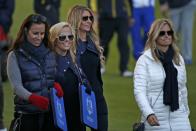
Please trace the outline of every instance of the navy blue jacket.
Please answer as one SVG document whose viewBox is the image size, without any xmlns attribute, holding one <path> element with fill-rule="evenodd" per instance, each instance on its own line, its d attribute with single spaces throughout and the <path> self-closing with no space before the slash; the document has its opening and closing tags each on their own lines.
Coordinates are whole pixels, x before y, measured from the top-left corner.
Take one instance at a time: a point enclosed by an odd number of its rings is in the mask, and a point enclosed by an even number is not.
<svg viewBox="0 0 196 131">
<path fill-rule="evenodd" d="M 35 59 L 21 48 L 15 51 L 15 52 L 18 63 L 20 69 L 23 86 L 29 91 L 38 95 L 50 98 L 49 95 L 49 89 L 53 87 L 53 84 L 55 79 L 56 63 L 54 53 L 48 50 L 48 51 L 44 58 L 44 64 L 41 64 Z M 22 99 L 17 96 L 15 96 L 14 102 L 16 106 L 15 107 L 15 111 L 20 111 L 30 113 L 42 112 L 43 111 L 34 106 L 27 101 Z"/>
<path fill-rule="evenodd" d="M 69 104 L 70 103 L 69 101 L 71 100 L 70 97 L 73 97 L 75 100 L 77 98 L 75 98 L 72 96 L 77 95 L 78 97 L 78 89 L 79 83 L 80 85 L 83 80 L 87 81 L 83 71 L 82 70 L 79 66 L 79 64 L 76 68 L 76 66 L 73 62 L 71 57 L 69 53 L 65 55 L 67 56 L 63 56 L 56 54 L 57 71 L 56 74 L 55 81 L 61 84 L 62 87 L 65 95 L 64 96 L 65 102 L 67 99 Z M 86 84 L 88 83 L 84 83 L 82 84 Z"/>
<path fill-rule="evenodd" d="M 64 91 L 65 97 L 68 96 L 72 96 L 70 95 L 78 92 L 79 78 L 79 72 L 77 71 L 75 66 L 72 61 L 70 54 L 68 54 L 65 56 L 61 56 L 57 54 L 56 53 L 57 70 L 55 80 L 56 82 L 60 83 Z M 68 75 L 65 75 L 66 74 Z M 69 76 L 71 77 L 68 77 Z"/>
<path fill-rule="evenodd" d="M 101 76 L 100 68 L 101 66 L 100 62 L 99 53 L 95 46 L 90 38 L 89 37 L 87 42 L 83 42 L 80 40 L 78 40 L 77 47 L 77 58 L 79 61 L 80 65 L 86 76 L 90 84 L 90 85 L 96 96 L 97 107 L 97 111 L 98 115 L 101 114 L 106 114 L 108 113 L 107 109 L 107 105 L 103 94 L 103 84 Z"/>
<path fill-rule="evenodd" d="M 65 111 L 66 115 L 67 123 L 68 130 L 73 131 L 83 131 L 84 127 L 84 126 L 81 121 L 80 115 L 80 111 L 79 92 L 79 81 L 80 77 L 79 72 L 76 67 L 72 61 L 71 57 L 69 53 L 67 53 L 66 56 L 63 56 L 56 54 L 57 70 L 55 80 L 57 82 L 61 85 L 64 92 L 64 99 Z"/>
<path fill-rule="evenodd" d="M 6 33 L 8 33 L 12 23 L 12 15 L 14 11 L 15 4 L 15 0 L 0 0 L 0 26 L 1 24 L 3 28 Z"/>
</svg>

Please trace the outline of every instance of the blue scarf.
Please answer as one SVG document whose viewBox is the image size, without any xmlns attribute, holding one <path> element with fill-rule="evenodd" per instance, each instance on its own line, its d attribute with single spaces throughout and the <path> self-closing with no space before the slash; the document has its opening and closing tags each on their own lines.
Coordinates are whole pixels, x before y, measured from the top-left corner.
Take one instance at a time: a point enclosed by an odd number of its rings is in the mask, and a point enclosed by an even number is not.
<svg viewBox="0 0 196 131">
<path fill-rule="evenodd" d="M 47 49 L 44 43 L 41 43 L 40 46 L 36 47 L 38 46 L 35 46 L 29 42 L 26 41 L 26 42 L 22 44 L 22 48 L 30 55 L 42 64 L 44 64 L 44 58 L 45 56 L 49 51 L 48 47 Z"/>
</svg>

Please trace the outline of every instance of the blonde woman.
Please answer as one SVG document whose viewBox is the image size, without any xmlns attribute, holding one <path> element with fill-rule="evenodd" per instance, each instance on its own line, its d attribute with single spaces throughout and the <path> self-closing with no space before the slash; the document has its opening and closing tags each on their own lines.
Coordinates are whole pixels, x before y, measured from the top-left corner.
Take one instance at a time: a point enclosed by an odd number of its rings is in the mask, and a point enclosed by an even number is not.
<svg viewBox="0 0 196 131">
<path fill-rule="evenodd" d="M 186 83 L 186 73 L 184 61 L 182 57 L 179 53 L 179 51 L 176 45 L 177 40 L 175 34 L 172 24 L 168 19 L 159 19 L 154 21 L 149 31 L 148 38 L 144 52 L 138 60 L 135 68 L 134 75 L 134 90 L 135 98 L 140 109 L 142 113 L 142 120 L 145 124 L 145 130 L 148 131 L 190 131 L 191 129 L 189 119 L 189 112 Z"/>
<path fill-rule="evenodd" d="M 101 63 L 103 63 L 104 59 L 103 54 L 103 50 L 101 46 L 99 44 L 99 40 L 95 31 L 93 28 L 94 20 L 95 22 L 94 16 L 91 10 L 88 8 L 84 6 L 80 5 L 74 5 L 76 6 L 72 7 L 68 14 L 68 21 L 73 27 L 75 31 L 76 40 L 77 42 L 76 46 L 77 50 L 77 59 L 87 77 L 89 81 L 93 91 L 94 91 L 96 96 L 97 109 L 98 125 L 98 129 L 95 131 L 107 131 L 108 127 L 108 114 L 106 102 L 103 93 L 103 84 L 100 71 Z M 94 131 L 94 128 L 90 130 Z"/>
<path fill-rule="evenodd" d="M 74 31 L 71 26 L 71 25 L 66 22 L 61 22 L 56 24 L 51 27 L 50 32 L 49 39 L 52 46 L 52 48 L 56 53 L 57 70 L 56 75 L 56 82 L 57 82 L 61 85 L 64 92 L 64 100 L 65 110 L 67 122 L 67 127 L 69 131 L 83 131 L 85 130 L 85 126 L 81 123 L 80 112 L 79 94 L 78 91 L 79 80 L 80 76 L 78 71 L 75 65 L 76 63 L 76 59 L 75 55 L 76 51 L 75 46 L 75 40 Z"/>
</svg>

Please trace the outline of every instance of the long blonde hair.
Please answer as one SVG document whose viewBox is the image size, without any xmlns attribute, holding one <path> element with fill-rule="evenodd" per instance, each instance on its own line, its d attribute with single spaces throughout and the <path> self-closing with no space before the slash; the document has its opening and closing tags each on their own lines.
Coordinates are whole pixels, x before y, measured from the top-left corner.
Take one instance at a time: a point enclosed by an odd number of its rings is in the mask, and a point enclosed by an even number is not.
<svg viewBox="0 0 196 131">
<path fill-rule="evenodd" d="M 165 18 L 161 19 L 158 19 L 153 22 L 151 26 L 150 30 L 148 34 L 148 38 L 146 43 L 145 50 L 150 49 L 151 49 L 152 54 L 153 58 L 157 61 L 159 61 L 158 57 L 156 52 L 158 51 L 157 44 L 156 42 L 159 36 L 160 31 L 163 26 L 167 24 L 174 33 L 173 32 L 172 38 L 172 42 L 171 47 L 173 48 L 174 52 L 174 57 L 173 59 L 175 64 L 179 65 L 180 63 L 180 57 L 179 50 L 176 44 L 177 42 L 177 38 L 175 33 L 174 30 L 172 23 L 169 19 L 164 19 Z"/>
<path fill-rule="evenodd" d="M 84 11 L 88 11 L 93 17 L 95 17 L 91 9 L 85 6 L 81 5 L 76 5 L 72 7 L 68 13 L 68 16 L 67 21 L 71 24 L 74 29 L 76 34 L 75 35 L 78 40 L 79 37 L 79 28 L 81 24 L 82 20 L 82 15 Z M 94 28 L 93 29 L 93 24 L 90 30 L 87 34 L 88 35 L 95 45 L 99 53 L 101 64 L 105 63 L 104 62 L 103 49 L 100 45 L 99 39 Z M 93 23 L 94 25 L 94 22 Z"/>
<path fill-rule="evenodd" d="M 56 24 L 51 27 L 49 33 L 49 39 L 50 45 L 54 52 L 55 51 L 56 53 L 56 47 L 58 40 L 59 39 L 57 39 L 60 32 L 63 28 L 67 27 L 71 29 L 73 36 L 75 33 L 73 29 L 69 23 L 67 22 L 60 22 Z M 75 35 L 74 38 L 73 43 L 69 51 L 73 62 L 75 63 L 76 61 L 76 46 Z"/>
</svg>

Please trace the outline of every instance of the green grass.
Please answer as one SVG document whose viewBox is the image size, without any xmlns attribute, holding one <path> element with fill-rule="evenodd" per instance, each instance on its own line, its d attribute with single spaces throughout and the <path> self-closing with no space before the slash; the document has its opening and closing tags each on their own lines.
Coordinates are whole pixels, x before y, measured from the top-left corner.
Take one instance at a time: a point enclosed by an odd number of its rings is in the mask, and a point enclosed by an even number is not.
<svg viewBox="0 0 196 131">
<path fill-rule="evenodd" d="M 109 112 L 109 131 L 127 131 L 131 130 L 131 124 L 134 122 L 139 120 L 139 111 L 134 99 L 133 92 L 133 78 L 123 78 L 119 76 L 118 65 L 119 56 L 117 48 L 116 39 L 115 35 L 110 44 L 110 52 L 106 67 L 106 72 L 103 76 L 104 86 L 104 93 L 107 101 Z M 193 65 L 187 66 L 188 84 L 187 83 L 189 94 L 189 102 L 191 113 L 190 118 L 192 125 L 196 127 L 196 104 L 194 100 L 194 96 L 196 95 L 196 91 L 194 88 L 196 84 L 195 77 L 196 79 L 196 52 L 193 52 Z M 11 34 L 15 39 L 16 35 L 17 30 L 18 31 L 22 21 L 26 16 L 33 12 L 32 0 L 16 0 L 16 6 L 14 16 L 14 20 L 13 25 L 11 30 Z M 4 83 L 5 101 L 5 108 L 4 117 L 6 127 L 9 127 L 10 122 L 13 117 L 13 93 L 9 82 Z M 61 20 L 65 20 L 68 11 L 70 7 L 77 3 L 84 4 L 86 0 L 62 0 L 61 13 Z M 129 67 L 132 71 L 134 69 L 135 63 L 131 55 Z M 194 37 L 193 43 L 193 50 L 196 50 L 196 47 L 194 43 L 196 43 L 196 37 Z M 159 12 L 158 5 L 156 15 L 158 18 L 161 17 Z M 196 35 L 196 26 L 194 28 L 194 36 Z M 196 25 L 196 20 L 194 24 Z"/>
</svg>

